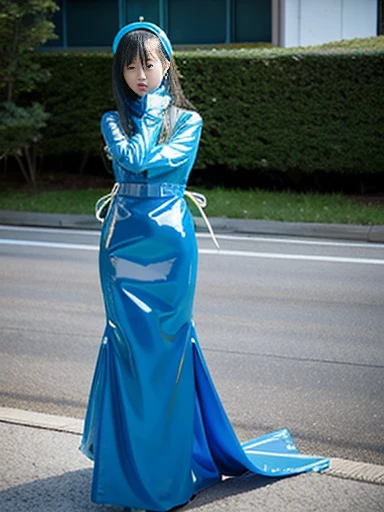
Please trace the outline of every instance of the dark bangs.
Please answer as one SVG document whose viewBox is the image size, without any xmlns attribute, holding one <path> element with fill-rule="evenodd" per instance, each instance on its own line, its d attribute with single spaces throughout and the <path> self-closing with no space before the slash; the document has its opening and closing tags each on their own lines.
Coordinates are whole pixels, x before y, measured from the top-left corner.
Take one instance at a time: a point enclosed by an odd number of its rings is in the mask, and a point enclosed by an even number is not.
<svg viewBox="0 0 384 512">
<path fill-rule="evenodd" d="M 149 41 L 154 51 L 163 64 L 167 61 L 166 60 L 162 50 L 160 42 L 157 36 L 150 32 L 145 30 L 137 30 L 127 34 L 122 47 L 121 64 L 122 70 L 132 62 L 138 53 L 143 68 L 150 57 L 150 54 L 145 44 Z"/>
</svg>

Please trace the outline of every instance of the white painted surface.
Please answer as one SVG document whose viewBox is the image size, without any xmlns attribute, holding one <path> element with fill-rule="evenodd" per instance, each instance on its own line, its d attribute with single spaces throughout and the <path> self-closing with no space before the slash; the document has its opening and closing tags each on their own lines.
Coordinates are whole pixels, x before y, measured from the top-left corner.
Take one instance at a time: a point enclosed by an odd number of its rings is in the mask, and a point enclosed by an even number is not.
<svg viewBox="0 0 384 512">
<path fill-rule="evenodd" d="M 377 13 L 378 9 L 377 0 L 343 0 L 344 4 L 342 25 L 343 27 L 342 38 L 345 39 L 361 38 L 375 36 L 377 35 L 377 22 L 378 24 Z"/>
<path fill-rule="evenodd" d="M 281 7 L 283 9 L 282 18 L 283 32 L 284 36 L 282 40 L 282 46 L 288 47 L 293 46 L 297 46 L 300 44 L 298 42 L 300 38 L 300 19 L 299 15 L 300 11 L 300 4 L 302 0 L 282 0 Z"/>
<path fill-rule="evenodd" d="M 316 45 L 338 40 L 377 36 L 378 8 L 377 0 L 281 0 L 280 6 L 281 10 L 281 45 L 287 47 Z"/>
<path fill-rule="evenodd" d="M 300 27 L 300 33 L 299 46 L 319 45 L 329 41 L 336 41 L 341 39 L 342 0 L 324 0 L 320 1 L 310 0 L 301 0 L 301 12 L 299 13 Z"/>
</svg>

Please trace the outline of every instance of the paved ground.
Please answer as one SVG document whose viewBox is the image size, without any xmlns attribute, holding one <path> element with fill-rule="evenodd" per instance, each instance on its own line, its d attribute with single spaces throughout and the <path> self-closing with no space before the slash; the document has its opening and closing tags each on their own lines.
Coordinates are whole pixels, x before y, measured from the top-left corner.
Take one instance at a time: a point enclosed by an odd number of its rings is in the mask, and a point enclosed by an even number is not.
<svg viewBox="0 0 384 512">
<path fill-rule="evenodd" d="M 93 505 L 89 498 L 92 474 L 91 463 L 77 451 L 82 427 L 80 420 L 28 413 L 7 409 L 0 409 L 0 511 L 5 512 L 79 512 L 116 512 L 122 508 Z M 228 479 L 200 494 L 185 510 L 218 511 L 309 512 L 382 512 L 384 508 L 384 467 L 331 458 L 331 469 L 321 474 L 308 474 L 282 479 L 267 479 L 248 474 L 240 478 Z M 310 236 L 384 242 L 384 226 L 371 227 L 326 225 L 306 225 L 252 221 L 233 221 L 218 219 L 213 222 L 215 230 L 249 233 Z M 97 228 L 91 217 L 85 216 L 70 219 L 66 216 L 38 218 L 31 215 L 24 216 L 0 211 L 0 223 L 31 225 L 75 227 Z"/>
<path fill-rule="evenodd" d="M 384 244 L 281 237 L 225 235 L 217 234 L 222 249 L 217 252 L 208 237 L 199 236 L 199 270 L 194 316 L 201 345 L 215 383 L 238 436 L 243 441 L 288 426 L 301 452 L 384 465 L 384 407 L 383 384 L 384 354 L 381 337 L 384 330 L 382 277 L 384 268 Z M 0 401 L 3 406 L 83 419 L 105 318 L 98 276 L 99 231 L 0 226 Z"/>
<path fill-rule="evenodd" d="M 0 462 L 0 511 L 6 512 L 120 512 L 122 508 L 92 504 L 90 500 L 92 465 L 78 450 L 82 421 L 32 413 L 29 418 L 26 412 L 0 408 L 0 435 L 1 439 Z M 349 469 L 347 462 L 334 459 L 330 470 L 320 474 L 313 473 L 279 479 L 271 479 L 248 474 L 242 477 L 229 479 L 199 494 L 184 510 L 198 510 L 202 512 L 234 511 L 239 512 L 261 511 L 266 512 L 321 512 L 382 512 L 384 504 L 384 466 L 359 465 L 353 464 Z"/>
</svg>

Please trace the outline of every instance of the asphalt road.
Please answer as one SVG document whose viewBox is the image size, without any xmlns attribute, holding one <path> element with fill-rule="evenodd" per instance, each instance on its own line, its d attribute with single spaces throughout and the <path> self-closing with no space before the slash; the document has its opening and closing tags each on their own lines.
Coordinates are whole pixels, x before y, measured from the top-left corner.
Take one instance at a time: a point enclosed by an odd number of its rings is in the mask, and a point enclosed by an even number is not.
<svg viewBox="0 0 384 512">
<path fill-rule="evenodd" d="M 220 394 L 239 437 L 242 441 L 282 427 L 289 427 L 301 451 L 327 456 L 384 464 L 384 245 L 342 242 L 252 237 L 218 237 L 223 250 L 218 255 L 210 239 L 199 237 L 200 257 L 199 277 L 195 308 L 195 321 L 205 355 Z M 97 254 L 98 233 L 90 232 L 2 227 L 0 234 L 0 406 L 10 407 L 83 418 L 99 344 L 104 326 L 104 310 L 98 281 Z"/>
</svg>

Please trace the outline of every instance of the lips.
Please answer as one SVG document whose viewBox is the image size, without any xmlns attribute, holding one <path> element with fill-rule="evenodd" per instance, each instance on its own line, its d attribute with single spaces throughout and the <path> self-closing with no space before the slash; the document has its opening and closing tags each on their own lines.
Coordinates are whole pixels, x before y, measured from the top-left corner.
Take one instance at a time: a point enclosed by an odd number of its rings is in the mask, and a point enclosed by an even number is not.
<svg viewBox="0 0 384 512">
<path fill-rule="evenodd" d="M 139 89 L 146 89 L 147 87 L 147 85 L 143 83 L 140 83 L 137 85 Z"/>
</svg>

